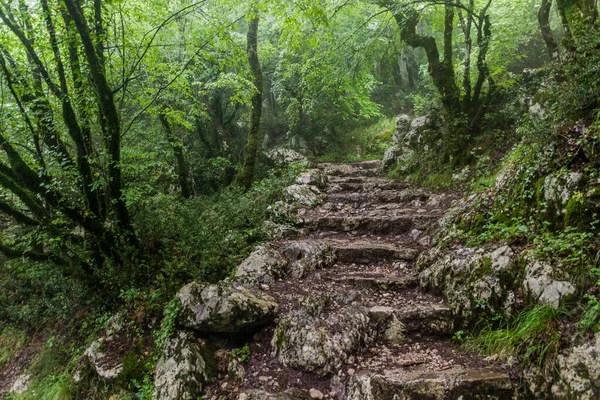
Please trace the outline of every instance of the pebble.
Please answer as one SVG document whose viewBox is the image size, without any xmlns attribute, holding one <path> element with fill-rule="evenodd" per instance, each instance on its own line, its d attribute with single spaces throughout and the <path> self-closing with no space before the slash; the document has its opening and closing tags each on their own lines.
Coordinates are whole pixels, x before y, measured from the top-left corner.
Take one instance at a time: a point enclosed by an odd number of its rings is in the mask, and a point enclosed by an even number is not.
<svg viewBox="0 0 600 400">
<path fill-rule="evenodd" d="M 311 398 L 311 399 L 315 399 L 320 400 L 324 399 L 324 394 L 320 391 L 314 388 L 312 388 L 309 390 L 309 394 Z"/>
<path fill-rule="evenodd" d="M 355 369 L 351 368 L 348 369 L 348 374 L 349 376 L 353 376 L 356 372 Z"/>
</svg>

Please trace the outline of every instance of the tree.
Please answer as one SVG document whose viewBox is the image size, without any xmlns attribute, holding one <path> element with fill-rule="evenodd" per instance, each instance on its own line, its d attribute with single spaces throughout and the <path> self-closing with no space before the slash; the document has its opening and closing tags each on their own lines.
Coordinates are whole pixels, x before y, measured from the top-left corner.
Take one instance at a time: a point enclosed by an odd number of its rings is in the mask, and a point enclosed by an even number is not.
<svg viewBox="0 0 600 400">
<path fill-rule="evenodd" d="M 491 22 L 488 11 L 493 0 L 487 0 L 478 12 L 475 8 L 475 0 L 470 0 L 465 4 L 461 1 L 444 1 L 424 0 L 405 4 L 389 0 L 379 0 L 378 4 L 392 13 L 400 29 L 402 40 L 414 48 L 422 48 L 427 55 L 428 71 L 439 94 L 445 112 L 450 121 L 450 135 L 446 138 L 447 156 L 465 152 L 469 138 L 478 128 L 480 122 L 496 90 L 495 83 L 490 73 L 486 59 L 492 35 Z M 423 14 L 415 8 L 415 4 L 427 7 L 442 4 L 444 12 L 443 41 L 443 49 L 440 53 L 436 37 L 420 34 L 417 28 Z M 457 11 L 464 38 L 464 67 L 462 88 L 457 84 L 454 58 L 455 48 L 453 39 Z M 473 85 L 471 75 L 471 55 L 473 51 L 472 30 L 475 30 L 475 37 L 478 50 L 476 63 L 477 76 Z"/>
<path fill-rule="evenodd" d="M 244 151 L 245 155 L 244 164 L 236 179 L 237 184 L 247 189 L 250 188 L 254 180 L 257 157 L 260 140 L 260 125 L 262 113 L 263 91 L 263 76 L 258 55 L 258 33 L 260 17 L 256 8 L 253 8 L 250 14 L 249 26 L 247 34 L 247 52 L 248 62 L 251 68 L 255 90 L 252 99 L 252 107 L 248 137 L 248 141 Z"/>
</svg>

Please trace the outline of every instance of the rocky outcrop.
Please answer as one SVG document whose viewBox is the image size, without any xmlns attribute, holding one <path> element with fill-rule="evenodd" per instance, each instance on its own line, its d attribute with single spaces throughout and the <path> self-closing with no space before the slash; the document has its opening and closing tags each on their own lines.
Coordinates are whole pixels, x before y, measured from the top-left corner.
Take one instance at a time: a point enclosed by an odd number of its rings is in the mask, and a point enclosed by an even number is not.
<svg viewBox="0 0 600 400">
<path fill-rule="evenodd" d="M 321 194 L 319 190 L 316 186 L 305 185 L 301 185 L 295 184 L 284 189 L 283 194 L 284 199 L 289 203 L 295 204 L 303 206 L 312 207 L 316 205 L 320 202 L 322 198 Z"/>
<path fill-rule="evenodd" d="M 182 310 L 179 317 L 179 324 L 186 328 L 205 333 L 237 333 L 251 331 L 271 323 L 276 316 L 279 308 L 277 303 L 271 296 L 226 282 L 214 285 L 204 284 L 193 282 L 183 287 L 177 295 L 182 304 Z"/>
<path fill-rule="evenodd" d="M 594 339 L 571 349 L 567 354 L 558 356 L 558 364 L 560 373 L 560 377 L 557 384 L 552 387 L 552 397 L 558 399 L 570 399 L 591 400 L 600 398 L 600 333 L 596 333 Z"/>
<path fill-rule="evenodd" d="M 168 339 L 164 346 L 162 357 L 156 367 L 153 400 L 195 400 L 201 397 L 204 384 L 210 381 L 214 372 L 210 367 L 204 356 L 205 352 L 200 344 L 192 334 L 188 332 L 180 331 L 175 337 Z"/>
<path fill-rule="evenodd" d="M 303 163 L 305 164 L 309 162 L 306 157 L 298 152 L 294 150 L 286 148 L 276 148 L 269 151 L 265 154 L 268 159 L 277 166 L 283 167 L 288 165 L 292 163 Z"/>
<path fill-rule="evenodd" d="M 326 176 L 322 170 L 318 169 L 312 169 L 308 171 L 300 174 L 300 175 L 296 180 L 296 184 L 314 186 L 319 189 L 322 190 L 326 189 L 328 181 Z"/>
<path fill-rule="evenodd" d="M 332 265 L 335 260 L 334 250 L 326 241 L 306 240 L 301 241 L 295 241 L 283 246 L 281 251 L 285 257 L 289 262 L 288 274 L 295 278 L 302 278 L 308 276 L 313 270 L 324 268 Z"/>
<path fill-rule="evenodd" d="M 530 299 L 530 302 L 550 305 L 557 310 L 562 300 L 574 294 L 576 290 L 575 286 L 569 282 L 564 280 L 558 280 L 554 278 L 556 269 L 549 264 L 538 260 L 533 260 L 527 264 L 525 271 L 525 278 L 523 282 L 523 294 Z"/>
<path fill-rule="evenodd" d="M 275 354 L 283 365 L 319 375 L 325 376 L 339 370 L 350 356 L 371 343 L 374 338 L 374 333 L 366 310 L 359 307 L 350 306 L 343 309 L 335 315 L 330 315 L 324 320 L 302 309 L 283 318 L 276 328 L 272 342 Z"/>
<path fill-rule="evenodd" d="M 419 280 L 422 287 L 442 293 L 447 299 L 448 304 L 456 315 L 460 316 L 465 322 L 474 322 L 473 318 L 482 313 L 501 314 L 508 316 L 514 311 L 515 301 L 515 279 L 518 272 L 514 264 L 515 255 L 511 247 L 503 246 L 489 253 L 482 249 L 465 248 L 443 252 L 436 248 L 421 255 L 418 264 L 420 271 Z"/>
<path fill-rule="evenodd" d="M 245 283 L 261 283 L 270 284 L 286 275 L 288 266 L 288 261 L 283 257 L 281 253 L 268 246 L 257 246 L 251 254 L 238 266 L 235 277 L 238 282 Z"/>
<path fill-rule="evenodd" d="M 429 146 L 439 139 L 441 126 L 438 119 L 433 114 L 412 119 L 406 115 L 400 115 L 396 121 L 396 128 L 393 135 L 394 145 L 386 151 L 382 164 L 383 169 L 387 170 L 392 168 L 399 163 L 402 164 L 410 160 L 413 155 L 417 152 L 430 150 Z"/>
</svg>

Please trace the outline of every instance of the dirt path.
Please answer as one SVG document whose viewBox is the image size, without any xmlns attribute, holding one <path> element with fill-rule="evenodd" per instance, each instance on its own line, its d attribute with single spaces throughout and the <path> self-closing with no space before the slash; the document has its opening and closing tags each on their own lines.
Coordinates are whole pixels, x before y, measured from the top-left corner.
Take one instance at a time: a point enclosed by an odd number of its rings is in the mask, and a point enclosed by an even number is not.
<svg viewBox="0 0 600 400">
<path fill-rule="evenodd" d="M 482 359 L 468 354 L 450 339 L 455 331 L 453 314 L 442 299 L 420 289 L 414 265 L 419 253 L 428 247 L 436 223 L 455 196 L 451 194 L 433 194 L 381 176 L 378 161 L 353 164 L 320 164 L 328 179 L 324 200 L 319 207 L 303 211 L 303 237 L 277 242 L 280 248 L 325 244 L 334 250 L 335 262 L 300 278 L 289 277 L 261 288 L 277 299 L 280 305 L 279 324 L 256 334 L 250 344 L 251 356 L 246 364 L 244 382 L 221 381 L 209 386 L 206 399 L 283 399 L 324 398 L 358 400 L 512 398 L 512 383 L 505 372 Z M 324 369 L 318 356 L 332 353 L 331 371 Z M 283 345 L 276 344 L 282 334 Z M 315 349 L 320 344 L 329 350 Z M 369 323 L 361 325 L 365 315 Z M 284 348 L 274 352 L 274 345 Z M 315 342 L 314 332 L 321 336 Z M 300 330 L 292 335 L 295 326 Z"/>
</svg>

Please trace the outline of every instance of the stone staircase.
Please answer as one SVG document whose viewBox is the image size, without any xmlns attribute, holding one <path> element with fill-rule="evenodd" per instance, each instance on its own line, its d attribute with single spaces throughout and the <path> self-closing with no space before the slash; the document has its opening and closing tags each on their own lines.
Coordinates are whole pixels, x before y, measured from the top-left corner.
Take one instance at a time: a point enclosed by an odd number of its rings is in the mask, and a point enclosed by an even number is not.
<svg viewBox="0 0 600 400">
<path fill-rule="evenodd" d="M 319 168 L 327 175 L 328 182 L 323 201 L 318 207 L 304 210 L 301 238 L 280 240 L 277 245 L 298 262 L 316 256 L 307 250 L 316 243 L 332 252 L 333 257 L 324 257 L 316 269 L 301 277 L 287 276 L 270 284 L 261 284 L 260 289 L 275 298 L 280 306 L 277 324 L 254 335 L 243 381 L 239 385 L 219 384 L 209 389 L 207 399 L 335 399 L 358 400 L 447 399 L 507 399 L 515 397 L 514 386 L 506 372 L 480 357 L 469 354 L 450 339 L 455 332 L 454 317 L 442 298 L 420 290 L 414 264 L 418 256 L 429 244 L 429 235 L 435 230 L 437 221 L 453 199 L 453 195 L 435 195 L 401 182 L 388 180 L 380 174 L 380 162 L 371 161 L 351 164 L 320 164 Z"/>
</svg>

